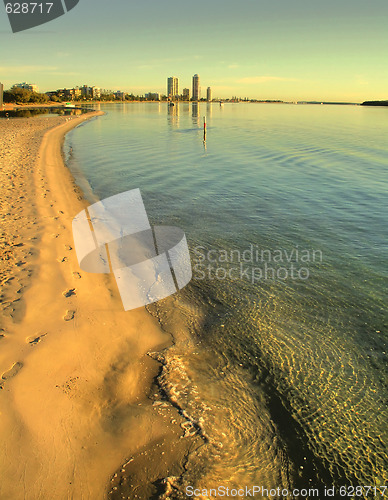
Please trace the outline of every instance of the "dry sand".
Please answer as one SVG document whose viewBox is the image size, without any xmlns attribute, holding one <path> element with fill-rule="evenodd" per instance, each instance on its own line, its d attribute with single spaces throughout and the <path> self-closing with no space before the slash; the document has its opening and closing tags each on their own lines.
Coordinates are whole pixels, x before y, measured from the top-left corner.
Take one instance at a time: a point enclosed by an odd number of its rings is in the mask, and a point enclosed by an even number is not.
<svg viewBox="0 0 388 500">
<path fill-rule="evenodd" d="M 170 343 L 170 336 L 163 332 L 155 319 L 143 309 L 124 312 L 114 281 L 109 275 L 95 275 L 82 272 L 79 268 L 74 250 L 71 229 L 72 218 L 87 205 L 62 160 L 61 147 L 65 133 L 88 118 L 84 116 L 67 121 L 65 117 L 0 120 L 0 218 L 1 222 L 0 243 L 1 320 L 0 333 L 0 500 L 104 499 L 119 480 L 127 484 L 127 498 L 149 498 L 155 490 L 151 483 L 173 474 L 179 475 L 190 438 L 182 438 L 184 418 L 171 405 L 161 402 L 157 387 L 153 382 L 161 366 L 146 354 Z"/>
</svg>

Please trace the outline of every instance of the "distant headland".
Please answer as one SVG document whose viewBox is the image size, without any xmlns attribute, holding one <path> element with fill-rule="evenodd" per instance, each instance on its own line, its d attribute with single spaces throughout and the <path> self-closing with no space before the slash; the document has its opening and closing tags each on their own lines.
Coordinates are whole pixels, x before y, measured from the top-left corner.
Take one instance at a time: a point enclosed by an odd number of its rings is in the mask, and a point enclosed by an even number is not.
<svg viewBox="0 0 388 500">
<path fill-rule="evenodd" d="M 361 105 L 368 106 L 388 106 L 388 100 L 383 100 L 385 101 L 366 101 L 361 104 Z"/>
</svg>

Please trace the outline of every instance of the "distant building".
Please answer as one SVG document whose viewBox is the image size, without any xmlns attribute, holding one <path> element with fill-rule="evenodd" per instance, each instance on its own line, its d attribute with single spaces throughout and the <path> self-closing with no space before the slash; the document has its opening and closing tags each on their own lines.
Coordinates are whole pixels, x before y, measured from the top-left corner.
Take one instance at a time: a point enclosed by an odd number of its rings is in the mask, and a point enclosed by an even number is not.
<svg viewBox="0 0 388 500">
<path fill-rule="evenodd" d="M 184 88 L 182 92 L 182 100 L 187 101 L 191 100 L 190 99 L 190 90 L 188 88 Z"/>
<path fill-rule="evenodd" d="M 193 76 L 192 83 L 192 100 L 195 101 L 199 101 L 200 99 L 200 78 L 198 74 L 196 74 Z"/>
<path fill-rule="evenodd" d="M 83 85 L 81 88 L 81 95 L 86 98 L 91 97 L 92 93 L 92 88 L 86 85 Z"/>
<path fill-rule="evenodd" d="M 179 81 L 177 77 L 169 77 L 167 80 L 167 96 L 171 99 L 175 99 L 178 97 L 179 93 Z"/>
<path fill-rule="evenodd" d="M 51 100 L 54 96 L 63 100 L 75 100 L 80 98 L 81 96 L 81 88 L 77 87 L 70 89 L 65 88 L 61 89 L 57 89 L 56 91 L 52 91 L 46 92 L 46 94 Z"/>
<path fill-rule="evenodd" d="M 125 98 L 125 92 L 120 91 L 117 91 L 113 94 L 117 97 L 115 98 L 118 99 L 124 100 Z"/>
<path fill-rule="evenodd" d="M 4 84 L 0 83 L 0 107 L 3 106 L 3 85 Z"/>
<path fill-rule="evenodd" d="M 207 101 L 210 102 L 212 101 L 212 94 L 211 87 L 207 87 Z"/>
<path fill-rule="evenodd" d="M 12 88 L 18 88 L 27 90 L 38 93 L 39 91 L 39 89 L 37 85 L 35 84 L 31 84 L 24 82 L 22 83 L 14 84 Z"/>
<path fill-rule="evenodd" d="M 58 97 L 62 98 L 63 99 L 71 99 L 72 97 L 72 89 L 68 89 L 64 88 L 66 89 L 59 89 L 57 92 Z"/>
<path fill-rule="evenodd" d="M 97 87 L 93 86 L 91 89 L 91 94 L 93 99 L 100 99 L 101 95 L 101 89 Z"/>
<path fill-rule="evenodd" d="M 82 92 L 81 88 L 77 87 L 76 87 L 71 90 L 72 97 L 76 99 L 81 97 Z"/>
<path fill-rule="evenodd" d="M 149 92 L 150 93 L 146 93 L 145 96 L 146 99 L 152 101 L 159 101 L 160 99 L 160 95 L 159 93 L 155 93 Z"/>
</svg>

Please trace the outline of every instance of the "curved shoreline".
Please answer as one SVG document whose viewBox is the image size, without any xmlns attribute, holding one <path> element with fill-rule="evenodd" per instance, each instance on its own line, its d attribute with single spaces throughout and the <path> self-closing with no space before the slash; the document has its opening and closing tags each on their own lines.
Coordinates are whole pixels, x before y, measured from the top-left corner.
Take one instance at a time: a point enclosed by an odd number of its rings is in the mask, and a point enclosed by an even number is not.
<svg viewBox="0 0 388 500">
<path fill-rule="evenodd" d="M 97 116 L 102 112 L 90 114 L 64 122 L 46 132 L 41 142 L 36 167 L 30 166 L 27 176 L 34 194 L 21 201 L 24 216 L 33 223 L 30 231 L 32 262 L 23 262 L 31 277 L 27 279 L 28 288 L 23 290 L 23 308 L 16 304 L 9 316 L 4 318 L 1 342 L 0 375 L 2 386 L 0 393 L 0 408 L 3 424 L 0 430 L 0 442 L 3 452 L 0 459 L 0 497 L 15 499 L 76 498 L 93 499 L 106 497 L 110 478 L 123 463 L 131 463 L 132 475 L 144 488 L 147 477 L 145 461 L 153 466 L 157 463 L 158 477 L 166 477 L 188 447 L 181 439 L 183 419 L 175 408 L 156 406 L 157 399 L 161 397 L 153 383 L 159 371 L 159 363 L 146 354 L 170 343 L 170 336 L 161 330 L 156 320 L 143 308 L 128 312 L 124 311 L 114 282 L 109 275 L 93 275 L 80 272 L 73 248 L 71 225 L 73 217 L 87 205 L 69 170 L 64 165 L 61 148 L 66 133 L 87 119 Z M 27 234 L 20 229 L 18 237 L 24 246 Z"/>
</svg>

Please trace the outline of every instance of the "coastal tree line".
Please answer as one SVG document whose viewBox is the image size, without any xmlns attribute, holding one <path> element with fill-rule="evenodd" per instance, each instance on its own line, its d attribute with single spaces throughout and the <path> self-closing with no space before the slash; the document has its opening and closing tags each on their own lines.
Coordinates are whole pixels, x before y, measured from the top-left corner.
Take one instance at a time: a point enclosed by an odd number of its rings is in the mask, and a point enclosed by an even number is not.
<svg viewBox="0 0 388 500">
<path fill-rule="evenodd" d="M 44 104 L 50 102 L 67 102 L 70 98 L 54 93 L 50 93 L 50 95 L 35 92 L 30 90 L 15 87 L 5 91 L 3 95 L 4 103 L 21 104 Z M 71 99 L 76 102 L 95 101 L 121 101 L 124 99 L 118 98 L 115 94 L 103 94 L 98 99 L 88 98 L 82 96 Z M 124 100 L 129 101 L 139 101 L 148 100 L 143 96 L 136 95 L 132 94 L 126 94 Z"/>
<path fill-rule="evenodd" d="M 50 100 L 47 95 L 20 88 L 12 88 L 12 89 L 5 91 L 3 95 L 4 103 L 26 104 L 29 103 L 39 103 L 43 104 L 48 102 Z"/>
</svg>

